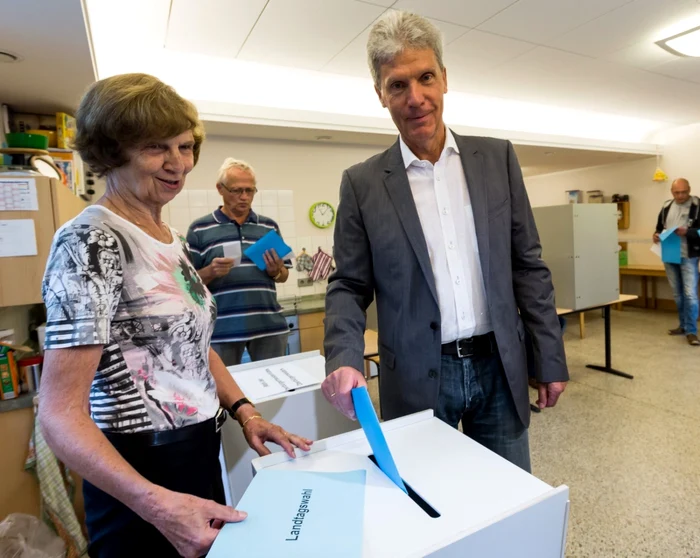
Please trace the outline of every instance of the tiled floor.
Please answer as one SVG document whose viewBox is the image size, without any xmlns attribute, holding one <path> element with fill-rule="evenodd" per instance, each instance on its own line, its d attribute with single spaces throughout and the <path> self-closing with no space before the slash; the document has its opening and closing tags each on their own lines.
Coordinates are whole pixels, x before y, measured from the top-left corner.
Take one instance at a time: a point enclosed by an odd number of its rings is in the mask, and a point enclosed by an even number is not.
<svg viewBox="0 0 700 558">
<path fill-rule="evenodd" d="M 572 558 L 642 557 L 665 558 L 687 557 L 700 558 L 700 347 L 689 347 L 683 338 L 670 338 L 664 331 L 677 325 L 673 314 L 632 310 L 613 312 L 613 366 L 636 376 L 633 381 L 586 369 L 586 363 L 604 363 L 603 322 L 598 312 L 587 314 L 587 339 L 579 340 L 577 319 L 570 319 L 565 338 L 571 381 L 558 406 L 533 415 L 530 430 L 533 474 L 552 485 L 566 484 L 570 487 L 571 509 L 566 556 Z M 370 385 L 371 391 L 376 395 L 376 385 Z"/>
</svg>

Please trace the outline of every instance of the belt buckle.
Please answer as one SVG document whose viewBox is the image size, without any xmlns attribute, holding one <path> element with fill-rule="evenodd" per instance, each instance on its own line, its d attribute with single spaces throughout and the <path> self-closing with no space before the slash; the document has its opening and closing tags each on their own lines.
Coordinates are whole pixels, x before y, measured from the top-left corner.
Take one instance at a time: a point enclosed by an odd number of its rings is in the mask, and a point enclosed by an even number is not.
<svg viewBox="0 0 700 558">
<path fill-rule="evenodd" d="M 465 358 L 469 357 L 474 356 L 474 350 L 473 343 L 471 339 L 457 339 L 456 344 L 457 342 L 457 358 Z M 465 346 L 465 353 L 462 352 L 462 342 Z"/>
<path fill-rule="evenodd" d="M 227 417 L 227 412 L 224 408 L 220 407 L 217 412 L 215 418 L 216 430 L 217 434 L 221 429 Z"/>
</svg>

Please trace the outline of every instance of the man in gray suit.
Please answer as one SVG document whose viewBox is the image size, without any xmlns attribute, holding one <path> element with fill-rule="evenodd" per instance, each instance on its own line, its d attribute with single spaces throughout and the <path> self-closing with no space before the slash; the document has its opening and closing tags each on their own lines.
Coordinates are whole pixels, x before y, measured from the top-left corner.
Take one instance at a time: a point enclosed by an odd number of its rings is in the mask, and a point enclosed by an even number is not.
<svg viewBox="0 0 700 558">
<path fill-rule="evenodd" d="M 343 172 L 335 234 L 336 272 L 330 277 L 326 300 L 325 349 L 328 375 L 322 387 L 325 395 L 343 414 L 355 418 L 350 389 L 366 384 L 362 373 L 366 309 L 376 295 L 381 371 L 379 379 L 382 416 L 389 419 L 430 408 L 441 419 L 456 428 L 461 420 L 466 435 L 526 470 L 531 469 L 527 431 L 529 423 L 528 375 L 524 341 L 526 325 L 532 335 L 539 392 L 538 407 L 553 406 L 569 381 L 550 273 L 541 258 L 541 247 L 520 169 L 511 142 L 490 138 L 462 137 L 450 131 L 442 120 L 443 96 L 448 90 L 440 32 L 427 20 L 414 14 L 393 11 L 373 25 L 368 42 L 368 56 L 377 94 L 400 132 L 400 139 L 388 150 Z"/>
</svg>

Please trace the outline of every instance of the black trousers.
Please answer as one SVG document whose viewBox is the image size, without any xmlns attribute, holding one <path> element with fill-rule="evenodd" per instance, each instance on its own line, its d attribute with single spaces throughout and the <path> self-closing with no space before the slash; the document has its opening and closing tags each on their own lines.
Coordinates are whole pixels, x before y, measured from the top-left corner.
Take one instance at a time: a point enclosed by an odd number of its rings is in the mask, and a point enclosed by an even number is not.
<svg viewBox="0 0 700 558">
<path fill-rule="evenodd" d="M 127 434 L 110 440 L 122 456 L 142 475 L 150 481 L 167 489 L 196 496 L 225 504 L 225 498 L 219 461 L 220 435 L 213 426 L 211 431 L 194 439 L 157 446 L 146 446 L 141 442 L 134 443 Z M 178 557 L 179 553 L 158 530 L 120 502 L 88 482 L 83 481 L 83 490 L 89 541 L 88 553 L 91 558 L 125 558 L 156 557 L 161 558 Z"/>
</svg>

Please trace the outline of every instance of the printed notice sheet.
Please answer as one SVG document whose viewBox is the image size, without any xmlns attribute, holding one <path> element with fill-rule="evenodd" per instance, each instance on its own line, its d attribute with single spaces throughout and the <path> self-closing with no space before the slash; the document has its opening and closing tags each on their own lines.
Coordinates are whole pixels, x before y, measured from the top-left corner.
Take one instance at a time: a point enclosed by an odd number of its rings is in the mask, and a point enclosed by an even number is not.
<svg viewBox="0 0 700 558">
<path fill-rule="evenodd" d="M 0 220 L 0 257 L 34 256 L 38 254 L 34 222 L 32 219 L 20 219 L 18 220 Z"/>
<path fill-rule="evenodd" d="M 279 470 L 261 470 L 253 479 L 236 509 L 248 512 L 248 516 L 243 522 L 226 524 L 221 530 L 208 554 L 208 558 L 261 557 L 306 558 L 360 558 L 362 554 L 366 470 L 360 470 L 338 473 Z"/>
<path fill-rule="evenodd" d="M 246 396 L 253 401 L 320 383 L 319 380 L 298 366 L 292 363 L 284 363 L 265 366 L 236 373 L 234 379 Z"/>
<path fill-rule="evenodd" d="M 0 178 L 0 211 L 38 211 L 38 200 L 36 186 L 36 181 L 32 178 L 12 177 L 14 178 Z"/>
</svg>

